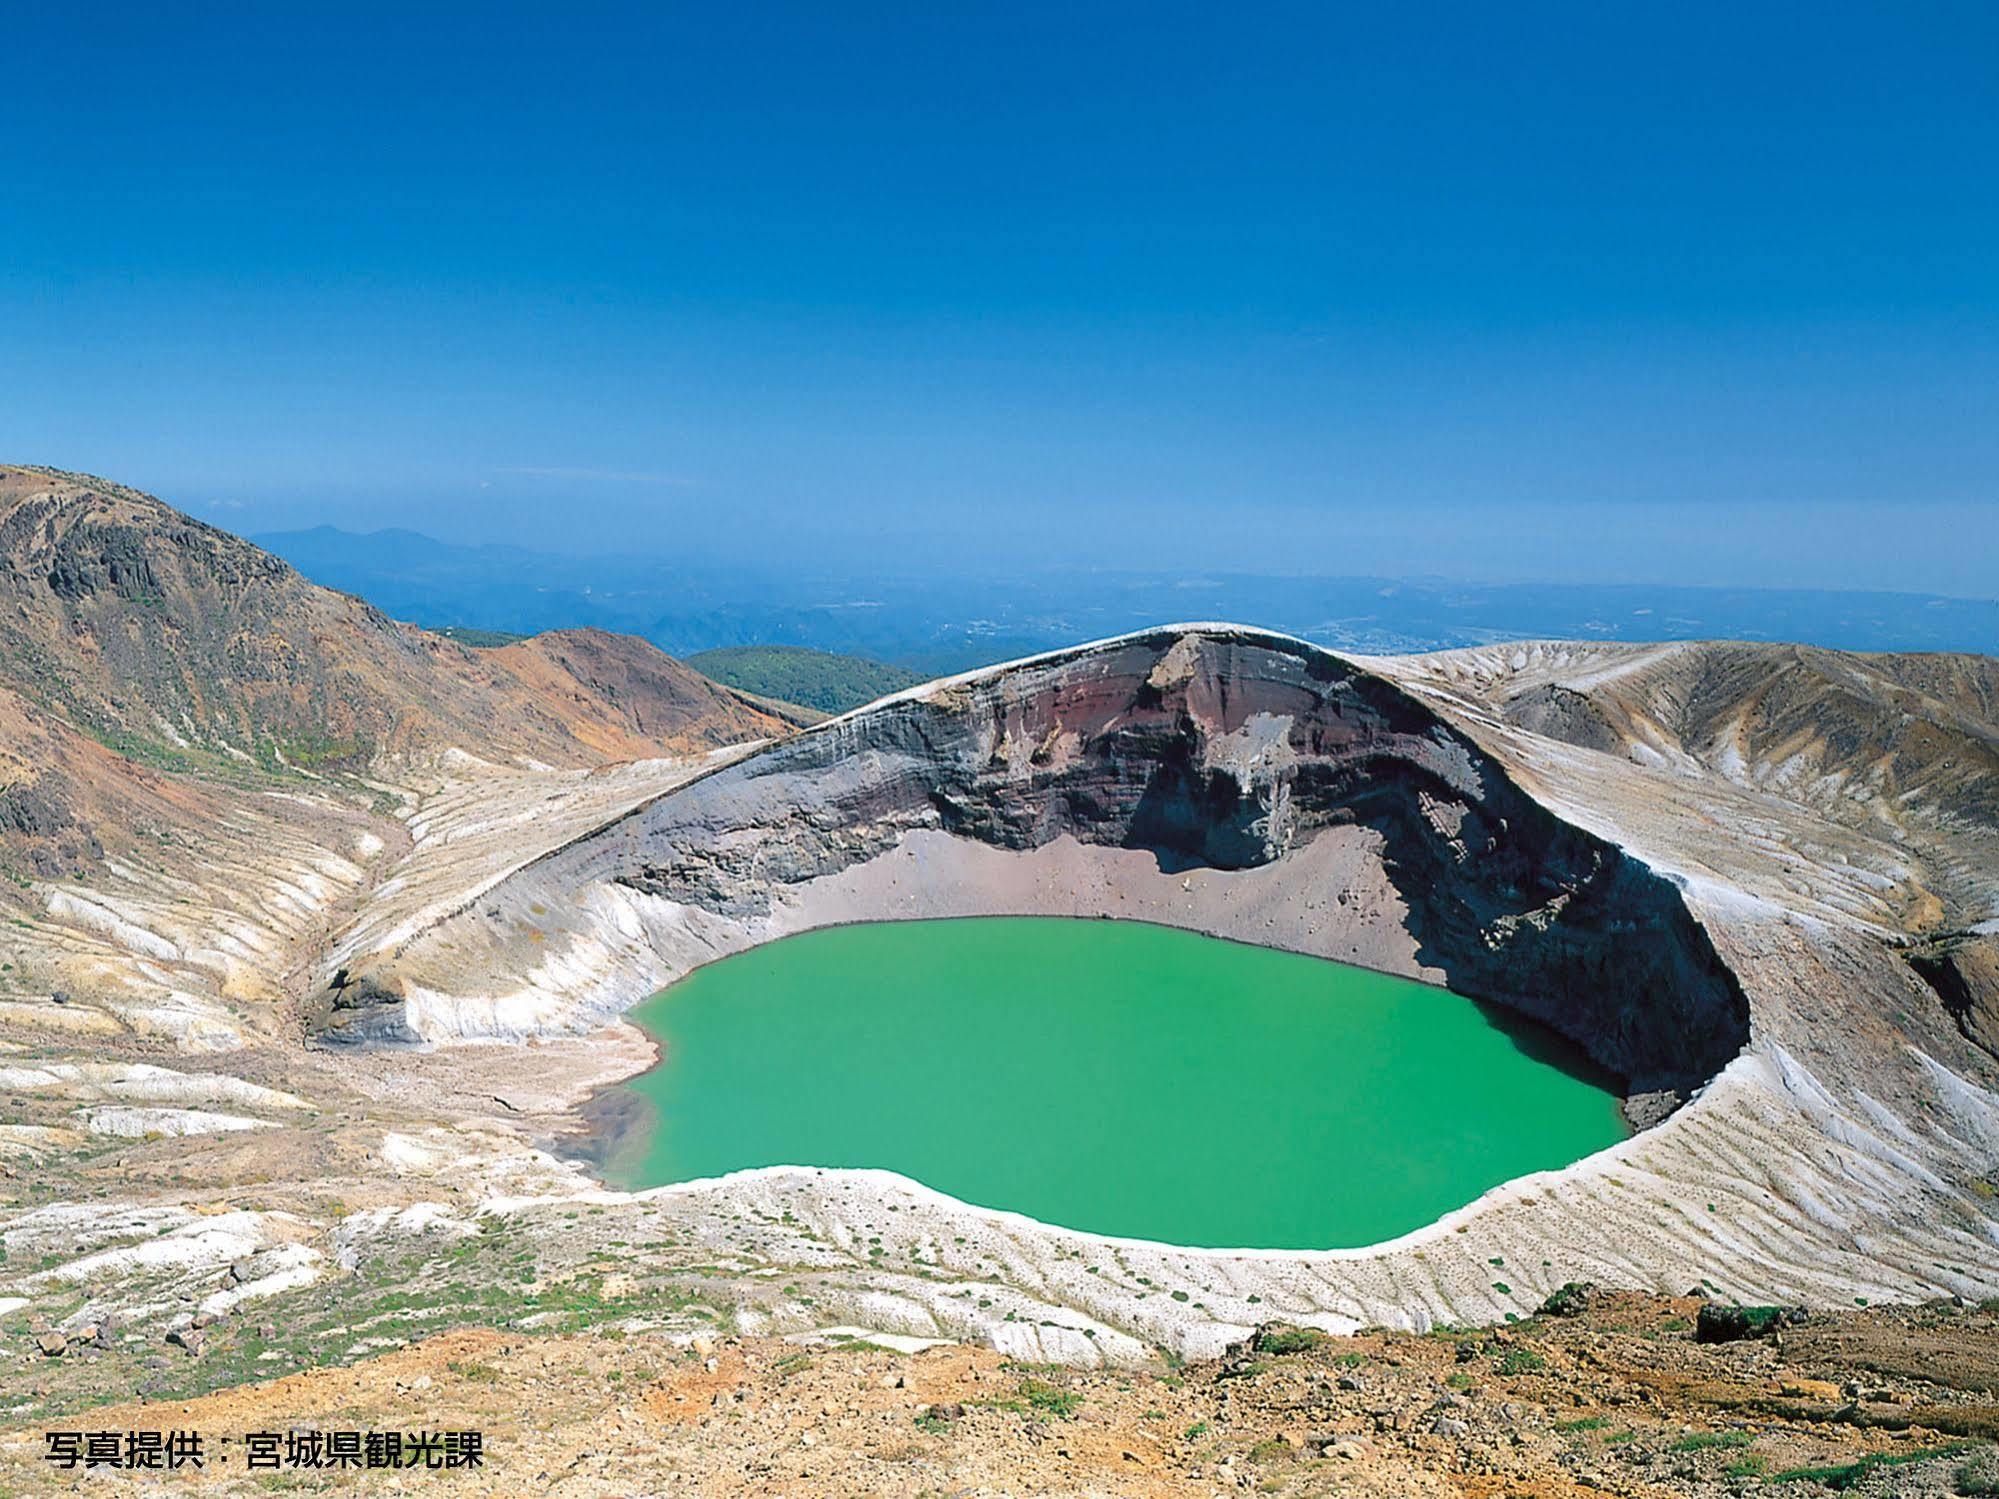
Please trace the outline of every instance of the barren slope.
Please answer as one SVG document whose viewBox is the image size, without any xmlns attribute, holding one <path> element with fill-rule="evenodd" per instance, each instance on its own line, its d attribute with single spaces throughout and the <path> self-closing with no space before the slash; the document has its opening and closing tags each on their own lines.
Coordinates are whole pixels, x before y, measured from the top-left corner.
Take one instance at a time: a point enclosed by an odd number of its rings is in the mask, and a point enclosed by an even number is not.
<svg viewBox="0 0 1999 1499">
<path fill-rule="evenodd" d="M 333 930 L 364 903 L 379 921 L 403 904 L 465 900 L 499 870 L 574 831 L 555 809 L 575 804 L 597 819 L 693 772 L 715 748 L 789 733 L 789 726 L 637 640 L 594 632 L 556 632 L 497 652 L 476 651 L 389 619 L 360 601 L 310 584 L 280 560 L 127 487 L 41 468 L 0 468 L 0 907 L 0 1014 L 37 1029 L 99 1037 L 128 1033 L 212 1048 L 296 1031 L 288 1006 Z M 491 828 L 507 827 L 508 853 L 476 868 L 434 834 L 447 822 L 432 803 L 467 780 L 496 789 L 510 773 L 542 776 L 514 806 L 488 801 Z"/>
<path fill-rule="evenodd" d="M 1799 807 L 1871 838 L 1910 843 L 1927 856 L 1935 909 L 1912 909 L 1906 919 L 1912 928 L 1974 919 L 1991 905 L 1993 852 L 1999 845 L 1999 660 L 1967 655 L 1861 655 L 1804 647 L 1715 642 L 1646 646 L 1529 642 L 1406 658 L 1397 670 L 1434 676 L 1452 695 L 1488 705 L 1513 726 L 1692 779 L 1710 778 Z"/>
<path fill-rule="evenodd" d="M 133 490 L 84 476 L 18 467 L 0 470 L 0 645 L 7 675 L 25 694 L 113 745 L 170 763 L 275 762 L 307 767 L 364 766 L 383 757 L 450 745 L 574 766 L 782 732 L 781 725 L 643 642 L 596 632 L 571 632 L 493 652 L 477 651 L 392 620 L 358 599 L 313 585 L 276 557 Z"/>
</svg>

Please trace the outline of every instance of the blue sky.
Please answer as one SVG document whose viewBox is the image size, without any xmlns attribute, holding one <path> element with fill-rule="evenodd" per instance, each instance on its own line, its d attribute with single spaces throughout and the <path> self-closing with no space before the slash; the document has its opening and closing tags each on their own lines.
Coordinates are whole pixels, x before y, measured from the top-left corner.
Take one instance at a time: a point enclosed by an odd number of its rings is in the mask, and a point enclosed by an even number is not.
<svg viewBox="0 0 1999 1499">
<path fill-rule="evenodd" d="M 0 457 L 89 469 L 142 485 L 234 529 L 406 525 L 459 540 L 778 560 L 920 557 L 1531 578 L 1889 587 L 1992 596 L 1999 535 L 1999 11 L 1988 5 L 940 6 L 89 5 L 20 7 L 10 18 L 7 122 L 0 137 Z"/>
</svg>

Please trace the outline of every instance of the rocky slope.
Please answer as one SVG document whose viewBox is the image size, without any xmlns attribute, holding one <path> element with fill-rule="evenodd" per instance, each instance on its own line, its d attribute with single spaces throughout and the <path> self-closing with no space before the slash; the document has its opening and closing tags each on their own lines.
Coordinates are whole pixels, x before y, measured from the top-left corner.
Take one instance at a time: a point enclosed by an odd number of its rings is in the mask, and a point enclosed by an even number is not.
<svg viewBox="0 0 1999 1499">
<path fill-rule="evenodd" d="M 86 476 L 15 467 L 0 469 L 0 650 L 8 678 L 24 696 L 115 747 L 175 767 L 223 763 L 355 768 L 425 748 L 477 746 L 572 765 L 752 738 L 780 730 L 773 720 L 642 642 L 592 631 L 545 637 L 497 652 L 480 652 L 392 620 L 357 599 L 315 586 L 275 557 L 133 490 Z"/>
<path fill-rule="evenodd" d="M 1408 658 L 1404 669 L 1433 670 L 1454 693 L 1487 703 L 1514 727 L 1694 779 L 1707 778 L 1793 804 L 1819 818 L 1868 834 L 1914 841 L 1932 856 L 1926 886 L 1938 905 L 1908 912 L 1912 927 L 1959 920 L 1989 904 L 1993 855 L 1999 847 L 1999 660 L 1969 655 L 1859 655 L 1804 647 L 1705 641 L 1654 647 L 1531 643 Z"/>
<path fill-rule="evenodd" d="M 489 790 L 524 772 L 541 777 L 511 816 L 513 849 L 536 852 L 535 819 L 571 800 L 605 816 L 632 779 L 619 762 L 651 761 L 640 799 L 722 747 L 789 733 L 790 726 L 637 640 L 564 631 L 481 652 L 390 620 L 360 601 L 310 584 L 283 562 L 134 490 L 85 476 L 17 466 L 0 468 L 0 908 L 0 1016 L 37 1029 L 101 1037 L 126 1031 L 212 1047 L 290 1029 L 295 981 L 344 915 L 366 899 L 375 920 L 404 902 L 461 896 L 462 851 L 423 839 L 416 804 L 470 777 Z M 463 875 L 471 889 L 495 874 L 488 868 Z"/>
<path fill-rule="evenodd" d="M 862 1494 L 916 1498 L 944 1493 L 1170 1496 L 1341 1494 L 1366 1499 L 1719 1495 L 1768 1483 L 1785 1495 L 1954 1496 L 1992 1492 L 1999 1461 L 1988 1440 L 1999 1430 L 1999 1335 L 1991 1309 L 1943 1305 L 1825 1315 L 1787 1325 L 1774 1338 L 1700 1342 L 1701 1298 L 1585 1292 L 1552 1313 L 1495 1332 L 1369 1333 L 1342 1340 L 1270 1325 L 1221 1358 L 1172 1371 L 1056 1371 L 963 1345 L 911 1350 L 903 1339 L 656 1337 L 619 1312 L 614 1289 L 607 1313 L 624 1337 L 462 1330 L 330 1368 L 201 1395 L 217 1365 L 165 1363 L 150 1401 L 110 1387 L 116 1404 L 54 1422 L 58 1430 L 195 1429 L 233 1439 L 237 1462 L 175 1477 L 175 1487 L 206 1493 L 351 1492 L 355 1479 L 308 1468 L 252 1475 L 240 1471 L 242 1433 L 411 1430 L 422 1410 L 449 1411 L 449 1428 L 484 1433 L 484 1468 L 423 1475 L 415 1481 L 483 1495 Z M 31 1486 L 49 1479 L 40 1431 L 0 1435 L 0 1482 Z M 114 1376 L 121 1360 L 87 1340 L 47 1369 L 82 1384 Z"/>
</svg>

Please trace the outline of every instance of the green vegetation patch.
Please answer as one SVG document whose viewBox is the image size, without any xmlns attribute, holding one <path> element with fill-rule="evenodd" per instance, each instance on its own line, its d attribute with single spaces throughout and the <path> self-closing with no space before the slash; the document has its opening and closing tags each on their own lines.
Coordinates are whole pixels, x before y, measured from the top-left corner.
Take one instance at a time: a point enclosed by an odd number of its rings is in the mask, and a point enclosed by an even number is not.
<svg viewBox="0 0 1999 1499">
<path fill-rule="evenodd" d="M 1327 1341 L 1327 1334 L 1319 1330 L 1301 1327 L 1273 1325 L 1262 1329 L 1256 1334 L 1253 1345 L 1256 1352 L 1277 1355 L 1286 1355 L 1302 1353 L 1315 1348 Z"/>
<path fill-rule="evenodd" d="M 1031 1378 L 1022 1382 L 1019 1393 L 1029 1409 L 1036 1413 L 1065 1420 L 1074 1418 L 1083 1404 L 1083 1396 L 1078 1393 L 1061 1389 L 1045 1381 Z"/>
<path fill-rule="evenodd" d="M 472 648 L 487 649 L 499 648 L 526 640 L 529 636 L 512 632 L 457 626 L 446 626 L 435 629 L 431 632 Z"/>
<path fill-rule="evenodd" d="M 1958 1455 L 1972 1450 L 1973 1444 L 1959 1443 L 1943 1447 L 1918 1450 L 1903 1454 L 1880 1453 L 1870 1454 L 1852 1463 L 1821 1467 L 1803 1467 L 1781 1471 L 1773 1475 L 1771 1481 L 1779 1483 L 1814 1482 L 1836 1491 L 1850 1489 L 1878 1470 L 1895 1468 Z"/>
<path fill-rule="evenodd" d="M 1500 1374 L 1515 1375 L 1539 1371 L 1545 1367 L 1545 1357 L 1533 1349 L 1516 1345 L 1505 1347 L 1494 1365 Z"/>
<path fill-rule="evenodd" d="M 1753 1434 L 1745 1431 L 1692 1432 L 1672 1443 L 1669 1450 L 1676 1452 L 1690 1452 L 1718 1448 L 1748 1446 L 1754 1439 Z"/>
<path fill-rule="evenodd" d="M 745 692 L 830 713 L 840 713 L 926 680 L 921 674 L 886 663 L 792 646 L 744 646 L 713 649 L 685 657 L 686 663 L 713 680 Z"/>
</svg>

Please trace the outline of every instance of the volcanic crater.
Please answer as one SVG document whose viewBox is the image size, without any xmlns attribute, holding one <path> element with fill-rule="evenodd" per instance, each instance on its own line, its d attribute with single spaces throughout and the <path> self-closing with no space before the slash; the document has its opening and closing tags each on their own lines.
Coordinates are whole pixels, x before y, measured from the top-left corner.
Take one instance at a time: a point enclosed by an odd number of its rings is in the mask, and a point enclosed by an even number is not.
<svg viewBox="0 0 1999 1499">
<path fill-rule="evenodd" d="M 1639 1135 L 1574 1167 L 1509 1183 L 1429 1228 L 1371 1250 L 1234 1256 L 1225 1263 L 1235 1315 L 1218 1311 L 1214 1252 L 1142 1246 L 1210 1287 L 1199 1318 L 1106 1303 L 1107 1284 L 1045 1288 L 1144 1336 L 1171 1342 L 1235 1335 L 1270 1293 L 1328 1326 L 1499 1318 L 1570 1278 L 1711 1285 L 1765 1300 L 1971 1288 L 1993 1273 L 1994 1251 L 1935 1203 L 1967 1161 L 1946 1116 L 1991 1136 L 1960 1075 L 1922 1046 L 1850 1043 L 1886 989 L 1906 1000 L 1928 992 L 1883 922 L 1763 894 L 1775 870 L 1713 816 L 1659 818 L 1652 767 L 1520 728 L 1517 711 L 1450 678 L 1470 654 L 1391 661 L 1346 659 L 1283 636 L 1223 624 L 1156 629 L 924 686 L 732 760 L 573 836 L 387 950 L 343 950 L 312 1020 L 320 1046 L 519 1040 L 598 1026 L 696 966 L 794 932 L 855 921 L 1010 914 L 1146 920 L 1409 975 L 1512 1007 L 1555 1028 L 1628 1084 L 1626 1110 Z M 1043 1275 L 1092 1238 L 964 1204 L 885 1173 L 771 1169 L 646 1194 L 694 1216 L 753 1205 L 841 1240 L 894 1207 L 924 1238 L 985 1259 L 1000 1234 Z M 1880 899 L 1892 879 L 1865 877 L 1869 848 L 1837 860 Z M 1846 1225 L 1854 1213 L 1891 1228 L 1861 1246 Z M 1710 1251 L 1721 1226 L 1742 1250 L 1723 1265 Z M 1486 1263 L 1529 1267 L 1501 1278 Z"/>
<path fill-rule="evenodd" d="M 0 589 L 6 595 L 0 961 L 11 1179 L 3 1298 L 65 1339 L 116 1320 L 125 1357 L 214 1345 L 159 1389 L 201 1387 L 405 1335 L 415 1294 L 426 1326 L 623 1327 L 661 1334 L 970 1340 L 1033 1361 L 1136 1366 L 1218 1353 L 1276 1318 L 1331 1331 L 1524 1320 L 1569 1281 L 1818 1309 L 1999 1295 L 1999 965 L 1999 668 L 1981 656 L 1865 655 L 1769 644 L 1521 642 L 1407 657 L 1353 658 L 1231 624 L 1167 626 L 917 687 L 805 732 L 636 641 L 571 631 L 485 652 L 398 623 L 129 488 L 19 467 L 0 472 Z M 1352 1250 L 1201 1249 L 1079 1232 L 951 1198 L 889 1171 L 776 1167 L 622 1193 L 580 1159 L 584 1104 L 655 1058 L 624 1012 L 693 968 L 807 929 L 908 918 L 1009 915 L 1146 921 L 1356 964 L 1493 1000 L 1557 1028 L 1625 1082 L 1632 1136 L 1563 1167 L 1514 1178 L 1403 1237 Z M 1241 1077 L 1185 1084 L 1190 1114 L 1231 1109 Z M 95 1387 L 92 1362 L 53 1357 L 42 1371 L 75 1398 Z"/>
</svg>

